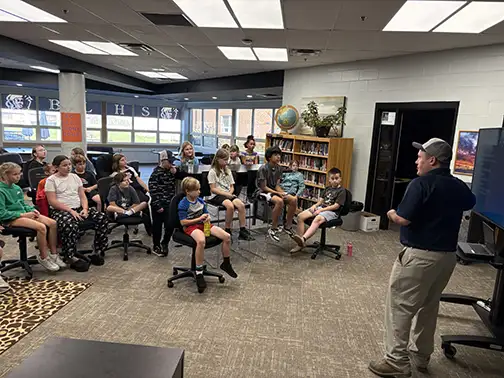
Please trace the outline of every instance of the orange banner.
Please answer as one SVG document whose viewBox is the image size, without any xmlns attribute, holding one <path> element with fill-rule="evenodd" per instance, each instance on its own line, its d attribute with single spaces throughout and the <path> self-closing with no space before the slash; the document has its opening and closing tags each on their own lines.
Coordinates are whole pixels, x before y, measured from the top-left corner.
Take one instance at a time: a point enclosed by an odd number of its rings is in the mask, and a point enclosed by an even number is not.
<svg viewBox="0 0 504 378">
<path fill-rule="evenodd" d="M 82 142 L 82 128 L 81 115 L 80 113 L 76 113 L 62 112 L 61 115 L 62 142 Z"/>
</svg>

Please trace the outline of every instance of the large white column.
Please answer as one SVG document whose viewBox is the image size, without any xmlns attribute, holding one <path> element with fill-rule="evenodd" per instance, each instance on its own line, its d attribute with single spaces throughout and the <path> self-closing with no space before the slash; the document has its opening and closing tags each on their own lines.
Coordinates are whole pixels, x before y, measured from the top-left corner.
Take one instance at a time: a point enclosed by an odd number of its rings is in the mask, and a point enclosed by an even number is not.
<svg viewBox="0 0 504 378">
<path fill-rule="evenodd" d="M 71 72 L 61 72 L 58 77 L 59 87 L 59 93 L 61 118 L 62 140 L 62 153 L 69 156 L 72 148 L 79 147 L 86 151 L 86 128 L 85 81 L 84 74 Z"/>
</svg>

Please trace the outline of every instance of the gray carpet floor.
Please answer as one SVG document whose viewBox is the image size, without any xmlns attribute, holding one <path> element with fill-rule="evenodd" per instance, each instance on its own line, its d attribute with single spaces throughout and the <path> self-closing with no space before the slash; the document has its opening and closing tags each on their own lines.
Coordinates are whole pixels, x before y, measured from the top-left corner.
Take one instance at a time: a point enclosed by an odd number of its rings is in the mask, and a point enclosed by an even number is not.
<svg viewBox="0 0 504 378">
<path fill-rule="evenodd" d="M 185 377 L 338 377 L 366 378 L 374 375 L 367 370 L 368 361 L 383 355 L 383 317 L 386 287 L 391 266 L 400 249 L 397 232 L 383 231 L 374 233 L 348 232 L 337 229 L 329 231 L 329 241 L 344 244 L 350 240 L 353 244 L 353 257 L 343 256 L 340 261 L 323 256 L 311 261 L 309 253 L 292 256 L 278 247 L 292 248 L 294 244 L 284 235 L 279 245 L 268 244 L 262 235 L 255 242 L 240 244 L 264 256 L 264 260 L 242 252 L 250 262 L 236 254 L 231 258 L 239 277 L 235 280 L 228 277 L 223 285 L 209 278 L 207 292 L 197 295 L 195 283 L 190 280 L 177 281 L 174 288 L 167 288 L 166 281 L 174 264 L 188 265 L 191 252 L 186 248 L 171 248 L 168 259 L 133 251 L 128 262 L 123 261 L 118 250 L 108 252 L 105 266 L 92 268 L 86 274 L 67 270 L 50 275 L 39 266 L 34 267 L 36 277 L 91 282 L 90 288 L 0 356 L 0 377 L 6 376 L 10 370 L 25 359 L 49 337 L 55 336 L 169 347 L 183 348 L 186 352 Z M 440 349 L 440 334 L 487 334 L 484 327 L 471 308 L 449 304 L 441 304 L 435 348 L 429 375 L 413 372 L 416 377 L 504 377 L 504 354 L 459 346 L 456 361 L 446 360 Z M 495 270 L 487 265 L 458 265 L 446 291 L 489 298 L 493 290 Z M 6 257 L 17 255 L 16 242 L 7 236 Z M 218 250 L 208 250 L 206 256 L 209 263 L 217 265 Z M 121 232 L 115 229 L 111 238 L 121 238 Z M 89 244 L 90 237 L 85 235 L 82 245 Z M 143 241 L 150 242 L 145 234 Z M 35 252 L 32 242 L 30 251 Z"/>
</svg>

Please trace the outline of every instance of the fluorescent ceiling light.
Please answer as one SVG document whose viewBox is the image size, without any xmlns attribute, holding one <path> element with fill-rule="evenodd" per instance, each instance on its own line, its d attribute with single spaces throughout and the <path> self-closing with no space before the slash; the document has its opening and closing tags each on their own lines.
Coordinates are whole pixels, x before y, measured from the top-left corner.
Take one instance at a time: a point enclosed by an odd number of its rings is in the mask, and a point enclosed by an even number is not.
<svg viewBox="0 0 504 378">
<path fill-rule="evenodd" d="M 184 98 L 185 101 L 188 101 L 190 99 L 188 98 Z"/>
<path fill-rule="evenodd" d="M 139 98 L 139 96 L 138 95 L 134 95 L 135 98 Z"/>
<path fill-rule="evenodd" d="M 16 86 L 21 87 L 24 85 L 20 83 L 16 83 Z"/>
<path fill-rule="evenodd" d="M 254 96 L 250 95 L 245 96 L 248 98 L 252 98 Z"/>
<path fill-rule="evenodd" d="M 234 20 L 226 6 L 222 0 L 173 0 L 177 5 L 193 23 L 200 27 L 231 28 L 238 28 L 238 26 Z"/>
<path fill-rule="evenodd" d="M 81 53 L 83 54 L 98 55 L 109 55 L 109 54 L 101 50 L 92 47 L 79 41 L 71 40 L 50 40 L 48 41 L 56 44 Z"/>
<path fill-rule="evenodd" d="M 177 73 L 168 72 L 164 72 L 144 71 L 135 71 L 139 74 L 146 76 L 150 78 L 169 79 L 187 80 L 188 78 L 184 76 Z"/>
<path fill-rule="evenodd" d="M 384 28 L 383 31 L 423 32 L 427 32 L 431 30 L 441 22 L 451 15 L 466 3 L 466 1 L 440 1 L 408 0 L 399 10 Z"/>
<path fill-rule="evenodd" d="M 42 10 L 36 7 L 24 2 L 20 0 L 0 0 L 0 10 L 9 13 L 18 17 L 32 22 L 49 23 L 66 23 L 67 21 Z"/>
<path fill-rule="evenodd" d="M 216 100 L 218 98 L 214 96 L 214 97 L 211 98 L 214 100 Z"/>
<path fill-rule="evenodd" d="M 39 70 L 48 72 L 57 74 L 61 72 L 60 71 L 56 69 L 53 69 L 41 66 L 30 66 L 31 68 Z"/>
<path fill-rule="evenodd" d="M 287 62 L 288 60 L 288 56 L 287 49 L 285 48 L 254 48 L 254 51 L 260 61 L 276 61 Z"/>
<path fill-rule="evenodd" d="M 105 52 L 111 55 L 118 56 L 138 56 L 138 55 L 114 43 L 110 42 L 99 42 L 87 41 L 83 41 L 83 43 L 90 46 Z"/>
<path fill-rule="evenodd" d="M 25 22 L 27 21 L 23 19 L 11 14 L 0 10 L 0 22 Z"/>
<path fill-rule="evenodd" d="M 227 59 L 232 60 L 249 60 L 253 61 L 257 60 L 250 47 L 234 47 L 218 46 L 219 50 L 225 55 Z"/>
<path fill-rule="evenodd" d="M 282 10 L 280 0 L 254 0 L 251 5 L 251 0 L 227 0 L 230 5 L 242 28 L 263 29 L 283 29 L 284 27 L 282 15 Z"/>
<path fill-rule="evenodd" d="M 496 2 L 472 2 L 434 30 L 434 32 L 459 33 L 480 33 L 504 20 L 504 3 Z"/>
</svg>

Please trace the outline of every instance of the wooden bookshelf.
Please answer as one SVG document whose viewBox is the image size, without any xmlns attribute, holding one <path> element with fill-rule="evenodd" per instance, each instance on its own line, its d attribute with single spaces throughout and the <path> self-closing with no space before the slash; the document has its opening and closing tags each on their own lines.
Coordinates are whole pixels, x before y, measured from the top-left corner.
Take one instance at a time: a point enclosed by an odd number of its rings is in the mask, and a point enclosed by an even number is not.
<svg viewBox="0 0 504 378">
<path fill-rule="evenodd" d="M 350 182 L 353 147 L 353 138 L 322 138 L 313 136 L 285 134 L 267 134 L 266 139 L 266 148 L 277 144 L 281 149 L 283 153 L 281 166 L 287 167 L 290 160 L 297 160 L 299 167 L 299 171 L 305 175 L 305 183 L 307 190 L 300 198 L 300 207 L 305 208 L 312 205 L 317 200 L 315 200 L 325 187 L 327 180 L 327 173 L 331 168 L 336 167 L 342 171 L 342 185 L 348 189 Z"/>
</svg>

